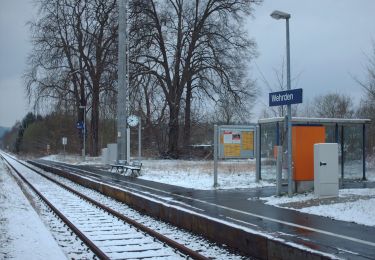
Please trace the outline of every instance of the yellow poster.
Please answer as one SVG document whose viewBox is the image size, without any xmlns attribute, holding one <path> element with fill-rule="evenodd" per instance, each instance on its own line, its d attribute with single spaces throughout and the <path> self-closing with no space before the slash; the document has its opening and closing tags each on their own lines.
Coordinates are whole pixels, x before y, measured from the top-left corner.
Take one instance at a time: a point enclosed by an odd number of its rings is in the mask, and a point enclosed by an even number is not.
<svg viewBox="0 0 375 260">
<path fill-rule="evenodd" d="M 239 157 L 241 149 L 240 144 L 224 144 L 224 156 L 227 157 Z"/>
<path fill-rule="evenodd" d="M 245 150 L 254 150 L 254 132 L 252 131 L 246 131 L 242 132 L 242 139 L 243 137 L 242 145 L 242 149 Z"/>
</svg>

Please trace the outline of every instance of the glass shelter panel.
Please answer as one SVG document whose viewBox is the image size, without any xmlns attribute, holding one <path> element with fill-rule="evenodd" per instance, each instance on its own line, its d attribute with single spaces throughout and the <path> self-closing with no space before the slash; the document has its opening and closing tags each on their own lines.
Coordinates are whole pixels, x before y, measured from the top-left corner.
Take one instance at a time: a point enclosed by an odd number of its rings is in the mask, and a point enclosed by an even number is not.
<svg viewBox="0 0 375 260">
<path fill-rule="evenodd" d="M 274 156 L 274 147 L 277 143 L 277 123 L 270 123 L 266 124 L 262 124 L 260 133 L 261 141 L 261 179 L 276 179 L 276 160 Z"/>
<path fill-rule="evenodd" d="M 364 157 L 368 153 L 364 149 L 364 142 L 366 126 L 371 121 L 368 119 L 349 119 L 327 118 L 309 118 L 295 117 L 293 123 L 294 126 L 324 126 L 325 130 L 325 143 L 338 143 L 339 155 L 339 168 L 338 177 L 345 179 L 370 179 L 373 177 L 367 176 L 365 169 L 366 167 Z M 276 159 L 274 156 L 274 148 L 277 144 L 283 146 L 283 178 L 286 170 L 286 136 L 284 126 L 285 123 L 283 118 L 268 118 L 259 120 L 261 149 L 260 154 L 260 175 L 261 179 L 276 179 Z M 367 136 L 366 138 L 372 138 Z"/>
<path fill-rule="evenodd" d="M 344 153 L 344 179 L 358 179 L 362 178 L 363 155 L 362 150 L 363 145 L 362 130 L 362 125 L 352 125 L 344 127 L 344 143 L 343 147 Z"/>
</svg>

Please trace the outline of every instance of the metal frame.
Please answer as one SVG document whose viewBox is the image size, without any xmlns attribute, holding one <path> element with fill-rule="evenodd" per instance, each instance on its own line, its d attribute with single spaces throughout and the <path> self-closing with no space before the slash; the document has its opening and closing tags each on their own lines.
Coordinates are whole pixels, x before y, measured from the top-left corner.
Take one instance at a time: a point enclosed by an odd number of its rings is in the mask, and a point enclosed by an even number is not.
<svg viewBox="0 0 375 260">
<path fill-rule="evenodd" d="M 307 125 L 312 123 L 316 124 L 319 123 L 329 125 L 341 124 L 339 125 L 346 124 L 368 124 L 372 121 L 369 119 L 355 119 L 335 118 L 318 118 L 298 117 L 293 117 L 292 119 L 292 123 L 302 123 L 307 124 Z M 268 118 L 260 119 L 258 121 L 259 124 L 271 123 L 276 122 L 282 122 L 284 121 L 284 117 L 276 117 L 272 118 Z"/>
<path fill-rule="evenodd" d="M 217 131 L 218 131 L 218 135 L 217 138 L 221 137 L 219 135 L 219 134 L 221 131 L 230 130 L 239 130 L 241 131 L 251 129 L 253 132 L 254 130 L 254 142 L 255 140 L 256 124 L 252 123 L 251 124 L 245 125 L 219 125 Z M 218 143 L 218 158 L 221 159 L 246 159 L 244 158 L 226 158 L 223 154 L 223 150 L 221 150 L 220 143 Z M 254 159 L 256 154 L 254 148 L 254 152 L 253 157 L 249 157 L 252 159 Z M 254 143 L 255 145 L 255 142 Z"/>
<path fill-rule="evenodd" d="M 318 124 L 328 126 L 335 126 L 335 138 L 336 142 L 341 144 L 341 175 L 342 181 L 344 178 L 344 171 L 345 157 L 344 146 L 345 140 L 344 136 L 345 130 L 345 126 L 356 125 L 362 125 L 362 180 L 366 180 L 366 144 L 365 146 L 366 138 L 366 124 L 368 124 L 372 121 L 369 119 L 356 119 L 334 118 L 318 118 L 296 117 L 292 117 L 292 125 L 316 125 Z M 258 126 L 259 130 L 257 138 L 257 146 L 259 149 L 256 154 L 257 156 L 257 175 L 256 173 L 257 181 L 261 179 L 261 131 L 262 125 L 266 124 L 275 123 L 276 131 L 276 145 L 280 145 L 280 134 L 279 132 L 280 122 L 284 122 L 285 118 L 283 117 L 276 117 L 272 118 L 258 119 Z M 339 128 L 341 128 L 340 139 L 342 140 L 339 140 Z"/>
<path fill-rule="evenodd" d="M 257 160 L 256 165 L 259 166 L 258 159 L 259 157 L 257 152 L 261 150 L 260 149 L 258 145 L 258 125 L 256 124 L 240 125 L 219 125 L 219 126 L 215 124 L 214 127 L 214 145 L 213 149 L 214 163 L 214 185 L 212 186 L 217 187 L 218 185 L 218 160 L 221 159 L 226 159 L 219 156 L 219 140 L 218 142 L 219 137 L 219 133 L 221 130 L 226 128 L 245 129 L 253 128 L 253 129 L 255 133 L 255 147 L 254 156 Z M 257 180 L 258 182 L 258 177 Z"/>
</svg>

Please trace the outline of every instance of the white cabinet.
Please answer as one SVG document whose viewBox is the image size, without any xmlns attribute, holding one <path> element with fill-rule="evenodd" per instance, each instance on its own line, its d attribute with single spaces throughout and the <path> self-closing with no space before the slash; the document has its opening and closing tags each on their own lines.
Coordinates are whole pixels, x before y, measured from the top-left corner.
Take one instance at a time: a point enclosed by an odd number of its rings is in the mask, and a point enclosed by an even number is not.
<svg viewBox="0 0 375 260">
<path fill-rule="evenodd" d="M 338 171 L 339 167 L 338 162 L 338 143 L 319 143 L 314 145 L 314 190 L 315 194 L 319 197 L 331 197 L 338 196 L 339 180 Z"/>
</svg>

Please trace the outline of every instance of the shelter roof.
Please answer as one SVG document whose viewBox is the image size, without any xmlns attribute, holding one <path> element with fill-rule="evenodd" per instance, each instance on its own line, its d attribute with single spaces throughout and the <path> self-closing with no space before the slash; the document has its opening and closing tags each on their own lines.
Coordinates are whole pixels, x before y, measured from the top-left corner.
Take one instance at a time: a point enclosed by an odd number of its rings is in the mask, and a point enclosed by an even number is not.
<svg viewBox="0 0 375 260">
<path fill-rule="evenodd" d="M 319 118 L 299 117 L 292 117 L 292 122 L 294 123 L 309 124 L 327 124 L 325 125 L 334 124 L 344 125 L 355 124 L 368 124 L 372 121 L 370 119 L 342 118 Z M 258 122 L 260 124 L 272 123 L 277 122 L 282 122 L 286 119 L 283 117 L 275 117 L 271 118 L 267 118 L 259 119 Z"/>
</svg>

